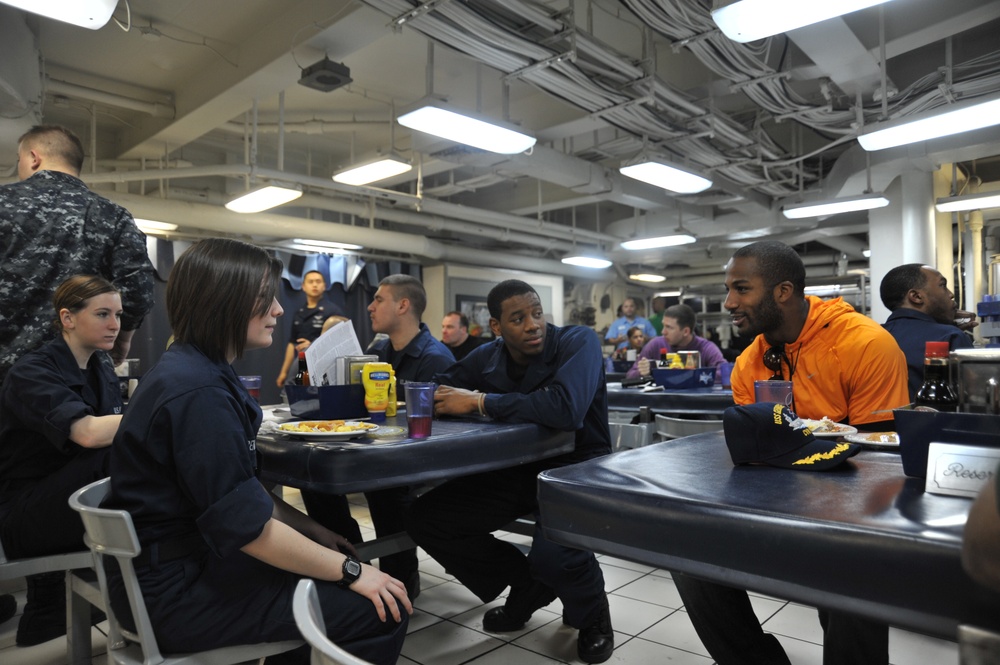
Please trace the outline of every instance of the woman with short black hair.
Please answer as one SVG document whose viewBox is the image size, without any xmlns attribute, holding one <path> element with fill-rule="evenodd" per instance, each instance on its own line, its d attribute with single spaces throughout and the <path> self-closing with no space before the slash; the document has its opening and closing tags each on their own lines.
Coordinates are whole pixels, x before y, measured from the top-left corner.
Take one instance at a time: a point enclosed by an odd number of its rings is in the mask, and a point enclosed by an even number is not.
<svg viewBox="0 0 1000 665">
<path fill-rule="evenodd" d="M 373 663 L 394 664 L 402 645 L 411 606 L 402 583 L 353 558 L 354 548 L 342 537 L 326 529 L 266 490 L 257 478 L 256 435 L 262 420 L 261 409 L 242 385 L 231 363 L 247 350 L 268 347 L 282 309 L 275 298 L 282 265 L 262 249 L 236 240 L 210 239 L 193 246 L 179 258 L 168 280 L 165 302 L 175 341 L 136 390 L 116 441 L 111 461 L 111 493 L 106 505 L 130 511 L 143 550 L 135 566 L 158 644 L 165 652 L 196 651 L 231 645 L 299 638 L 291 608 L 295 585 L 302 575 L 316 579 L 329 637 L 347 650 Z M 112 606 L 119 618 L 128 617 L 127 600 L 118 571 L 111 571 Z M 308 663 L 307 649 L 289 655 Z"/>
</svg>

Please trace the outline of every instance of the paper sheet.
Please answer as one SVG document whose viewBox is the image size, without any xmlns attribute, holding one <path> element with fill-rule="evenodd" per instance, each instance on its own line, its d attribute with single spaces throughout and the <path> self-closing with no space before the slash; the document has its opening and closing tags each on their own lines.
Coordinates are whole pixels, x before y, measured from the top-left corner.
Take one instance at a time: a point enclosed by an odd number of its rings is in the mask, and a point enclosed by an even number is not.
<svg viewBox="0 0 1000 665">
<path fill-rule="evenodd" d="M 311 384 L 315 386 L 330 385 L 337 385 L 335 367 L 337 357 L 362 355 L 363 352 L 353 327 L 350 321 L 342 321 L 332 327 L 315 340 L 306 350 L 306 358 Z"/>
</svg>

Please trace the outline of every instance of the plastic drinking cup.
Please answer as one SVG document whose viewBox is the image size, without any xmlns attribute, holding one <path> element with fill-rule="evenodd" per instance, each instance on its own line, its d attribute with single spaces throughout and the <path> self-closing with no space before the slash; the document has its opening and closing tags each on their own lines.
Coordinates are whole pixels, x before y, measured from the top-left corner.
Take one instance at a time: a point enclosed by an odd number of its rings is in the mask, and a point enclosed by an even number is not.
<svg viewBox="0 0 1000 665">
<path fill-rule="evenodd" d="M 259 403 L 260 401 L 260 391 L 262 383 L 262 377 L 258 375 L 254 375 L 252 376 L 238 376 L 239 379 L 246 389 L 249 394 Z"/>
<path fill-rule="evenodd" d="M 405 398 L 409 438 L 425 438 L 431 435 L 434 404 L 434 396 L 436 384 L 432 382 L 407 382 L 405 386 Z"/>
<path fill-rule="evenodd" d="M 755 396 L 755 402 L 779 403 L 791 408 L 792 402 L 792 395 L 793 385 L 791 381 L 775 380 L 759 380 L 754 382 Z"/>
<path fill-rule="evenodd" d="M 735 364 L 731 362 L 723 362 L 720 366 L 720 372 L 721 384 L 723 388 L 731 388 L 731 374 Z"/>
</svg>

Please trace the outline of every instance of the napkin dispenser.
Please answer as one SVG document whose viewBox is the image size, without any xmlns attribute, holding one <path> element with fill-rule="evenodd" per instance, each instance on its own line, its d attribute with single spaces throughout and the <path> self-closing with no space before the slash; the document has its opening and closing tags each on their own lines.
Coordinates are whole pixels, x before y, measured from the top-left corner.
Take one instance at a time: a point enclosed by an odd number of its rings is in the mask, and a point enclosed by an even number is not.
<svg viewBox="0 0 1000 665">
<path fill-rule="evenodd" d="M 367 417 L 368 413 L 364 403 L 364 387 L 358 383 L 349 385 L 317 386 L 304 386 L 288 385 L 284 387 L 288 401 L 291 415 L 296 419 L 342 419 L 346 420 Z"/>
<path fill-rule="evenodd" d="M 952 383 L 958 394 L 960 412 L 1000 415 L 1000 349 L 990 348 L 981 349 L 964 349 L 952 351 L 949 355 Z"/>
<path fill-rule="evenodd" d="M 1000 448 L 1000 416 L 987 414 L 921 411 L 908 408 L 894 410 L 895 427 L 900 441 L 900 453 L 904 474 L 911 477 L 925 478 L 927 473 L 928 453 L 930 443 L 945 443 Z"/>
</svg>

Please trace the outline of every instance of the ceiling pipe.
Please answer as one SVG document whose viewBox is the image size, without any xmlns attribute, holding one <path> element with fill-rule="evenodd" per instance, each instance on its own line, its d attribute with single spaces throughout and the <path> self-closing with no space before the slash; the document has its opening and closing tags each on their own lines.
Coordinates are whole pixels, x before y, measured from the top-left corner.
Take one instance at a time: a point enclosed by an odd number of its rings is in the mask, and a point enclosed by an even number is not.
<svg viewBox="0 0 1000 665">
<path fill-rule="evenodd" d="M 300 133 L 312 135 L 332 133 L 343 133 L 360 130 L 366 130 L 387 125 L 388 119 L 381 121 L 332 121 L 317 119 L 312 119 L 307 121 L 297 122 L 284 122 L 285 132 Z M 218 130 L 243 136 L 243 124 L 229 122 L 218 126 Z M 278 123 L 258 123 L 258 134 L 271 134 L 278 133 L 279 129 Z"/>
<path fill-rule="evenodd" d="M 585 270 L 549 259 L 446 245 L 422 236 L 362 226 L 353 226 L 271 213 L 238 214 L 216 206 L 139 196 L 110 190 L 103 195 L 129 210 L 137 218 L 152 219 L 229 235 L 250 235 L 264 242 L 275 239 L 305 238 L 358 244 L 367 248 L 421 257 L 436 262 L 511 269 L 545 273 L 595 281 L 613 279 L 613 274 L 608 270 Z"/>
<path fill-rule="evenodd" d="M 451 218 L 564 241 L 575 237 L 578 241 L 601 243 L 616 243 L 621 240 L 616 236 L 579 229 L 571 229 L 560 224 L 543 222 L 505 213 L 492 212 L 431 199 L 419 200 L 411 194 L 371 188 L 359 188 L 336 183 L 329 179 L 309 176 L 267 169 L 253 168 L 249 165 L 231 164 L 179 169 L 161 169 L 85 174 L 82 179 L 89 185 L 105 183 L 124 183 L 151 180 L 218 176 L 225 177 L 240 177 L 251 175 L 259 179 L 268 179 L 294 183 L 319 189 L 338 192 L 352 196 L 371 196 L 378 202 L 398 206 L 419 203 L 421 210 L 440 214 Z"/>
<path fill-rule="evenodd" d="M 137 111 L 155 117 L 171 119 L 175 118 L 175 107 L 155 102 L 147 102 L 55 79 L 49 78 L 46 81 L 46 92 L 56 95 L 61 95 L 103 104 L 114 107 Z"/>
<path fill-rule="evenodd" d="M 414 226 L 433 231 L 447 231 L 542 249 L 546 251 L 573 251 L 577 249 L 570 243 L 525 235 L 514 238 L 505 230 L 489 228 L 461 221 L 413 211 L 382 208 L 375 206 L 374 218 L 385 221 Z M 370 203 L 328 197 L 307 193 L 286 207 L 319 209 L 344 214 L 353 215 L 363 220 L 372 219 L 373 213 Z M 191 202 L 220 206 L 224 204 L 226 197 L 221 193 L 175 188 L 170 189 L 170 198 Z"/>
</svg>

